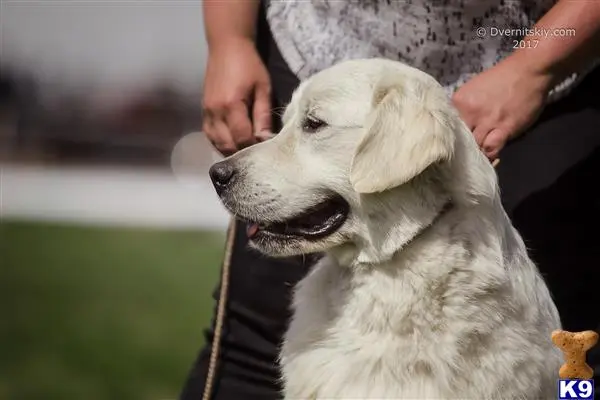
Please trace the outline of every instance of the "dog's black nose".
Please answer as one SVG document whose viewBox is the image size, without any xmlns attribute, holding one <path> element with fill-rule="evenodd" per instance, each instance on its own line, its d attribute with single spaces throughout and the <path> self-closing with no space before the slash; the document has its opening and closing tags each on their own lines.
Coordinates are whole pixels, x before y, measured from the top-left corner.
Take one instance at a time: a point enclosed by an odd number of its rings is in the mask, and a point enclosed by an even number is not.
<svg viewBox="0 0 600 400">
<path fill-rule="evenodd" d="M 209 170 L 209 174 L 213 183 L 213 184 L 219 193 L 230 183 L 235 171 L 231 164 L 225 161 L 221 161 L 213 165 Z"/>
</svg>

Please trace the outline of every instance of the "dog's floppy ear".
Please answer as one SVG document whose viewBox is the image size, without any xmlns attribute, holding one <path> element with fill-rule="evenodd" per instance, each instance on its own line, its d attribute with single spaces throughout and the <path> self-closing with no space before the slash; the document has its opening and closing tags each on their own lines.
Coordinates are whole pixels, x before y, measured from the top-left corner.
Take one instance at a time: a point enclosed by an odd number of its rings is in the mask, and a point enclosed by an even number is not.
<svg viewBox="0 0 600 400">
<path fill-rule="evenodd" d="M 431 164 L 451 157 L 454 149 L 453 118 L 446 112 L 450 110 L 446 100 L 440 94 L 441 88 L 429 87 L 427 83 L 411 81 L 408 86 L 388 79 L 381 82 L 373 93 L 373 110 L 367 119 L 366 132 L 355 152 L 350 171 L 350 180 L 355 190 L 360 193 L 369 193 L 380 192 L 403 184 L 421 173 Z"/>
</svg>

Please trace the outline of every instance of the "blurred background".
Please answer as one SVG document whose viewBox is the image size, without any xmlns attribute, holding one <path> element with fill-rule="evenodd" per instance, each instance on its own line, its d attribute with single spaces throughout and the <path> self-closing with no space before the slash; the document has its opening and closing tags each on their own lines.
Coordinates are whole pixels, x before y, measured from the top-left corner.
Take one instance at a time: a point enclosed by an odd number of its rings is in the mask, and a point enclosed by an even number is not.
<svg viewBox="0 0 600 400">
<path fill-rule="evenodd" d="M 228 217 L 207 180 L 207 168 L 214 160 L 212 149 L 199 134 L 185 136 L 200 129 L 200 100 L 206 52 L 200 1 L 134 1 L 1 0 L 0 16 L 0 266 L 0 399 L 175 399 L 203 340 L 201 331 L 209 324 L 213 305 L 211 294 L 218 278 Z"/>
</svg>

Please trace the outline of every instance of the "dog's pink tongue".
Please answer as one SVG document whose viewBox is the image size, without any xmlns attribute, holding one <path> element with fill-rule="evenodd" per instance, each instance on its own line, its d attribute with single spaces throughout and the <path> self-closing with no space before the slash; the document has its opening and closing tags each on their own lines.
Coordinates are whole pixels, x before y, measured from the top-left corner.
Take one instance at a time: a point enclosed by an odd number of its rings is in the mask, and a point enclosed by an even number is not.
<svg viewBox="0 0 600 400">
<path fill-rule="evenodd" d="M 258 223 L 248 223 L 246 232 L 248 237 L 248 238 L 252 238 L 255 236 L 259 229 L 259 227 Z"/>
</svg>

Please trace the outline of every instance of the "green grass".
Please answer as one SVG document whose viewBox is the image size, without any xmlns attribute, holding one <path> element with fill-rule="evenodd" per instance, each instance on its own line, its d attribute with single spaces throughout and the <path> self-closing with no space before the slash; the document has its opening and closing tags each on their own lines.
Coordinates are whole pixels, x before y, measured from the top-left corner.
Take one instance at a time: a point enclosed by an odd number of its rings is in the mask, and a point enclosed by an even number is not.
<svg viewBox="0 0 600 400">
<path fill-rule="evenodd" d="M 179 232 L 132 229 L 94 228 L 1 221 L 0 235 L 0 399 L 158 400 L 176 398 L 188 371 L 203 341 L 202 331 L 210 321 L 213 305 L 211 294 L 218 277 L 225 235 L 199 232 Z"/>
</svg>

